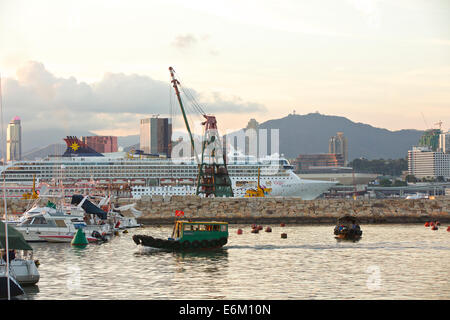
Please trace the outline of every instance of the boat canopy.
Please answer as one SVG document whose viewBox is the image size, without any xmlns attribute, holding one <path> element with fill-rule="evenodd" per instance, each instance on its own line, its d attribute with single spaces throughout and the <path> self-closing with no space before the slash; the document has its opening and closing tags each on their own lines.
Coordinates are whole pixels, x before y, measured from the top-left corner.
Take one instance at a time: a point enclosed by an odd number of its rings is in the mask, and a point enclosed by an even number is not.
<svg viewBox="0 0 450 320">
<path fill-rule="evenodd" d="M 8 225 L 8 249 L 21 250 L 33 250 L 33 249 L 26 241 L 21 233 L 16 229 L 10 225 Z M 6 224 L 1 221 L 0 222 L 0 248 L 2 249 L 6 249 L 6 242 L 5 225 Z"/>
<path fill-rule="evenodd" d="M 86 213 L 90 214 L 94 214 L 96 215 L 103 220 L 107 219 L 107 213 L 98 207 L 90 201 L 86 199 L 81 206 Z M 78 205 L 82 201 L 84 197 L 81 195 L 73 195 L 72 197 L 71 204 Z"/>
<path fill-rule="evenodd" d="M 344 224 L 348 223 L 355 224 L 359 224 L 359 220 L 356 217 L 348 215 L 346 215 L 339 218 L 338 219 L 338 224 Z"/>
</svg>

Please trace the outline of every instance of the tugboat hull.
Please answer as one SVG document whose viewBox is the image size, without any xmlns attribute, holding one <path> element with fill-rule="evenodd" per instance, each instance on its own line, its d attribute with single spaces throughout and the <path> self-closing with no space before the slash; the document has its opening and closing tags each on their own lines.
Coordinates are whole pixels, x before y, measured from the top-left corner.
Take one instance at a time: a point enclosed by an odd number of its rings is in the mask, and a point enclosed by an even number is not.
<svg viewBox="0 0 450 320">
<path fill-rule="evenodd" d="M 187 241 L 168 240 L 160 239 L 145 235 L 133 235 L 133 241 L 138 245 L 142 245 L 142 246 L 173 251 L 183 251 L 198 250 L 217 249 L 223 247 L 227 242 L 227 238 L 223 237 L 219 239 L 215 240 L 204 240 L 200 241 L 196 240 L 192 241 L 185 240 Z"/>
</svg>

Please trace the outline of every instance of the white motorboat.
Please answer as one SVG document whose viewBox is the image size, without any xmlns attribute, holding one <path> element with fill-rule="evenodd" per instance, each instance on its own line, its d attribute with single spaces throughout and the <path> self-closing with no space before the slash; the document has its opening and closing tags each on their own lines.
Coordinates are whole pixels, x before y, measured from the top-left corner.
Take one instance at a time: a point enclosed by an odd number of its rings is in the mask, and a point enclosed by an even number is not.
<svg viewBox="0 0 450 320">
<path fill-rule="evenodd" d="M 32 254 L 23 253 L 23 256 L 17 257 L 9 262 L 10 266 L 10 272 L 11 276 L 15 278 L 20 285 L 33 285 L 37 283 L 40 279 L 40 275 L 37 268 L 36 263 L 32 258 Z M 6 267 L 6 261 L 0 258 L 0 273 L 5 273 Z"/>
<path fill-rule="evenodd" d="M 27 242 L 71 242 L 78 228 L 83 229 L 89 242 L 96 242 L 100 240 L 105 240 L 104 236 L 110 233 L 111 229 L 110 225 L 104 222 L 101 224 L 92 224 L 91 220 L 78 214 L 72 215 L 53 206 L 48 206 L 42 207 L 38 206 L 34 206 L 24 214 L 23 220 L 14 227 L 21 232 Z"/>
<path fill-rule="evenodd" d="M 14 278 L 20 285 L 32 285 L 37 283 L 40 278 L 36 263 L 33 259 L 33 249 L 25 240 L 22 234 L 15 228 L 11 225 L 7 224 L 8 232 L 8 246 L 6 243 L 5 223 L 0 222 L 0 274 L 6 276 L 8 271 L 10 278 Z M 7 269 L 7 258 L 9 261 L 9 269 Z M 6 254 L 6 248 L 8 248 L 8 257 Z"/>
</svg>

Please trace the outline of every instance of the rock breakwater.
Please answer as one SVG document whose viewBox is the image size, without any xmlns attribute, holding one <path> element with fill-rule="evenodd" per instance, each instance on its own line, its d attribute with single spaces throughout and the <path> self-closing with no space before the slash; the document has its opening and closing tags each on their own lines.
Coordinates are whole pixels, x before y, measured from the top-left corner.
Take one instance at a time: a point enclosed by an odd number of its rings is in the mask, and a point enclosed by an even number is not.
<svg viewBox="0 0 450 320">
<path fill-rule="evenodd" d="M 184 217 L 194 220 L 224 220 L 230 223 L 273 223 L 280 222 L 301 224 L 314 223 L 334 223 L 338 217 L 347 214 L 356 215 L 364 223 L 420 223 L 432 220 L 438 220 L 442 222 L 450 222 L 450 197 L 437 197 L 433 200 L 427 199 L 408 200 L 404 199 L 366 199 L 362 200 L 344 199 L 327 199 L 305 200 L 290 197 L 280 198 L 201 198 L 194 196 L 175 196 L 169 197 L 156 196 L 152 197 L 144 197 L 138 200 L 130 199 L 119 199 L 115 201 L 117 206 L 136 202 L 136 208 L 144 213 L 139 219 L 142 224 L 154 224 L 173 223 L 175 210 L 184 210 Z M 30 201 L 17 199 L 10 200 L 8 202 L 8 213 L 19 213 L 24 211 Z"/>
</svg>

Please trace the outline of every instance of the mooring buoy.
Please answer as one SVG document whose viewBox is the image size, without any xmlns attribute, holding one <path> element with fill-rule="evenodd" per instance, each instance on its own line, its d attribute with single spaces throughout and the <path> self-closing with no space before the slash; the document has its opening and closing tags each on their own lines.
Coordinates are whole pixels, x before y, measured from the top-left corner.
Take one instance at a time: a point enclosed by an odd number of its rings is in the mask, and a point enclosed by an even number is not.
<svg viewBox="0 0 450 320">
<path fill-rule="evenodd" d="M 82 229 L 80 228 L 79 228 L 76 233 L 71 242 L 71 246 L 72 245 L 80 247 L 84 247 L 88 244 L 88 240 L 87 240 L 85 235 Z"/>
</svg>

